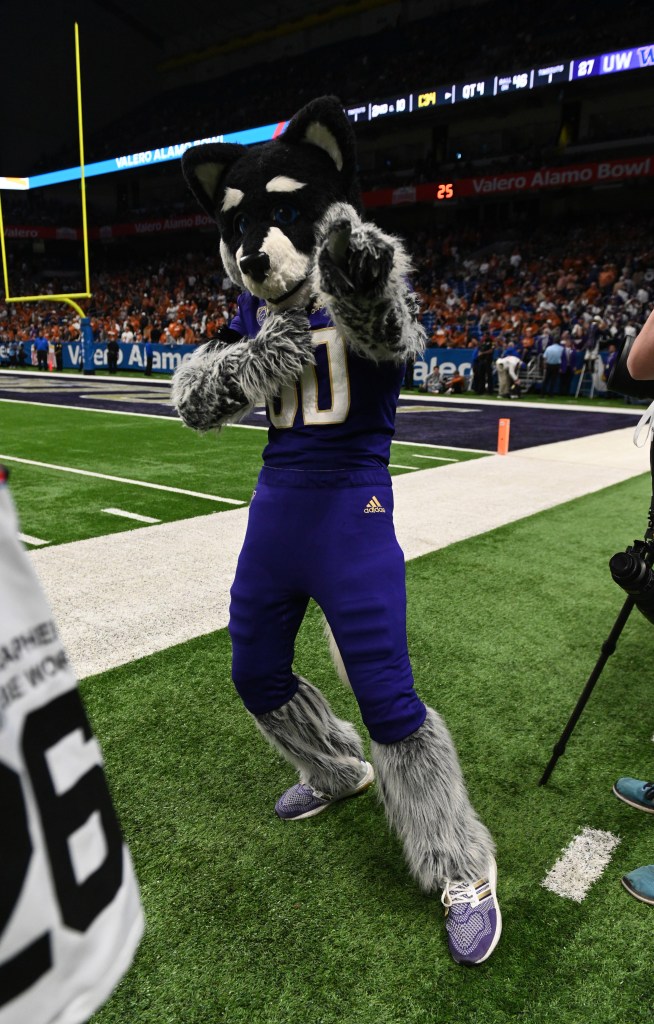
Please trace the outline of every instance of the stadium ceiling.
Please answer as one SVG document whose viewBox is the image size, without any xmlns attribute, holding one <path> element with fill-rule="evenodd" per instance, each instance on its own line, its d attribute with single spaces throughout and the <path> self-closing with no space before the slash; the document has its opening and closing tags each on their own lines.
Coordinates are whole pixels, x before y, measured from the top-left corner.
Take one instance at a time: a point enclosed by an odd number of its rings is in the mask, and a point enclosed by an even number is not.
<svg viewBox="0 0 654 1024">
<path fill-rule="evenodd" d="M 183 5 L 161 4 L 159 0 L 140 0 L 136 3 L 129 3 L 125 0 L 94 0 L 95 6 L 110 15 L 130 31 L 161 48 L 162 58 L 158 69 L 162 71 L 174 70 L 203 60 L 223 52 L 232 51 L 293 34 L 304 29 L 332 23 L 375 8 L 387 6 L 397 0 L 349 0 L 341 4 L 331 0 L 315 1 L 308 5 L 305 0 L 287 0 L 283 3 L 251 2 L 246 5 L 215 4 L 215 0 L 188 0 Z"/>
</svg>

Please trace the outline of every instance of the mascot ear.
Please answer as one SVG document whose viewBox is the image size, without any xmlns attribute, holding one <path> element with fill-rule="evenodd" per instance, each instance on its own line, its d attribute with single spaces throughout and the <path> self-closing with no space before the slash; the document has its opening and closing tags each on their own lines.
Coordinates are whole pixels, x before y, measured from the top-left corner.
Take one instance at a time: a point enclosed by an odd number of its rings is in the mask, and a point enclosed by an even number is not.
<svg viewBox="0 0 654 1024">
<path fill-rule="evenodd" d="M 338 98 L 334 96 L 325 96 L 313 100 L 299 111 L 291 120 L 282 136 L 284 142 L 310 144 L 323 150 L 331 159 L 342 176 L 348 189 L 354 184 L 356 173 L 356 148 L 354 132 Z"/>
<path fill-rule="evenodd" d="M 246 152 L 246 146 L 230 143 L 215 143 L 190 147 L 182 156 L 182 172 L 193 194 L 205 211 L 215 220 L 218 202 L 220 198 L 219 185 L 225 171 Z"/>
</svg>

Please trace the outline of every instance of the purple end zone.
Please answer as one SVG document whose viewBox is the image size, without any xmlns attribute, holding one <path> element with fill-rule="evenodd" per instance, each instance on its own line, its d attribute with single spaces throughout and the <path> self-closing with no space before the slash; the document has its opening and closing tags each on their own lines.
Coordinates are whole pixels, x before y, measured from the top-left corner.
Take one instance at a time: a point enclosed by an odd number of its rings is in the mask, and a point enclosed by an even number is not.
<svg viewBox="0 0 654 1024">
<path fill-rule="evenodd" d="M 496 451 L 499 418 L 510 418 L 510 451 L 518 450 L 637 425 L 641 412 L 618 414 L 611 411 L 583 411 L 577 408 L 565 409 L 527 404 L 496 405 L 492 400 L 476 403 L 466 403 L 457 399 L 436 403 L 421 403 L 401 398 L 396 419 L 396 440 Z"/>
<path fill-rule="evenodd" d="M 420 402 L 403 397 L 399 403 L 395 435 L 397 440 L 458 448 L 467 448 L 496 451 L 499 418 L 509 418 L 511 422 L 510 447 L 512 451 L 633 426 L 638 422 L 641 412 L 586 411 L 576 408 L 565 409 L 514 403 L 509 406 L 496 404 L 491 400 L 476 403 L 458 399 L 432 402 Z M 164 417 L 175 417 L 176 413 L 169 403 L 169 382 L 150 380 L 99 380 L 87 377 L 45 377 L 33 372 L 21 376 L 0 374 L 0 398 L 110 411 L 138 413 Z M 254 412 L 242 421 L 248 425 L 265 426 L 265 417 Z"/>
</svg>

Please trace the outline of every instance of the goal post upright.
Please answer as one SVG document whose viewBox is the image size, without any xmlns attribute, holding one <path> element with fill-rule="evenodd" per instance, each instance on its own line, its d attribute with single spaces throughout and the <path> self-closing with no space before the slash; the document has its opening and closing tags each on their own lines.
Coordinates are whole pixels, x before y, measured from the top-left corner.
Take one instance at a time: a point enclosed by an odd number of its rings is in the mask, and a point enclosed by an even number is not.
<svg viewBox="0 0 654 1024">
<path fill-rule="evenodd" d="M 91 298 L 86 193 L 82 106 L 80 50 L 79 45 L 79 27 L 76 21 L 74 25 L 75 37 L 75 63 L 78 129 L 80 162 L 80 180 L 82 211 L 82 224 L 84 267 L 84 282 L 85 290 L 81 292 L 16 296 L 10 296 L 8 266 L 2 208 L 2 191 L 0 187 L 0 252 L 2 259 L 5 299 L 6 303 L 33 302 L 63 302 L 72 307 L 80 317 L 80 326 L 82 337 L 83 365 L 85 374 L 94 374 L 93 347 L 93 334 L 89 317 L 75 300 Z"/>
</svg>

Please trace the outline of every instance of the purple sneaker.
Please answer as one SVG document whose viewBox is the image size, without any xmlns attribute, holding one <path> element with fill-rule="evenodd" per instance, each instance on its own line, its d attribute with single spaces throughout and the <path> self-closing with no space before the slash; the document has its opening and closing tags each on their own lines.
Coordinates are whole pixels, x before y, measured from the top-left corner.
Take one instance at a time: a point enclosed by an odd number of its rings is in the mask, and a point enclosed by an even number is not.
<svg viewBox="0 0 654 1024">
<path fill-rule="evenodd" d="M 451 955 L 458 964 L 478 964 L 488 959 L 498 943 L 502 928 L 502 918 L 496 894 L 497 870 L 495 860 L 491 858 L 487 877 L 471 884 L 464 882 L 447 882 L 442 895 L 441 900 L 446 909 L 446 927 Z"/>
<path fill-rule="evenodd" d="M 276 815 L 285 820 L 298 820 L 317 815 L 336 802 L 351 797 L 356 796 L 368 789 L 374 781 L 374 773 L 373 766 L 365 760 L 362 764 L 362 777 L 355 787 L 337 795 L 333 795 L 319 791 L 304 783 L 297 783 L 286 791 L 277 802 L 275 809 Z"/>
</svg>

